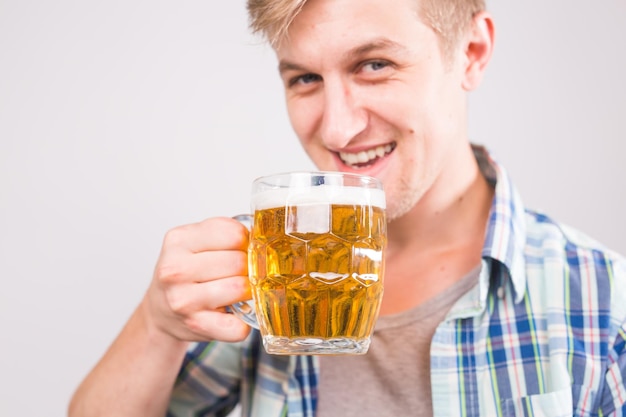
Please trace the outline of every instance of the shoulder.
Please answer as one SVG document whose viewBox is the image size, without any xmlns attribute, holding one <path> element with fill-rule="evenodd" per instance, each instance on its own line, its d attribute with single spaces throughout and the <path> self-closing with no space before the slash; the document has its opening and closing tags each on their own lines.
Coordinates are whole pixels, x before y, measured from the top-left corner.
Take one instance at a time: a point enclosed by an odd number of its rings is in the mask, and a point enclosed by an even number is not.
<svg viewBox="0 0 626 417">
<path fill-rule="evenodd" d="M 547 260 L 555 258 L 563 258 L 572 265 L 576 265 L 586 262 L 605 262 L 618 265 L 623 264 L 625 257 L 581 231 L 568 225 L 557 221 L 545 214 L 527 209 L 525 213 L 526 227 L 526 242 L 525 253 L 527 257 L 538 256 Z"/>
<path fill-rule="evenodd" d="M 626 258 L 580 230 L 559 222 L 540 212 L 526 210 L 526 240 L 524 255 L 529 288 L 537 284 L 543 289 L 553 288 L 555 283 L 560 281 L 569 298 L 566 302 L 572 305 L 577 305 L 582 309 L 607 312 L 614 324 L 623 323 L 626 319 Z"/>
</svg>

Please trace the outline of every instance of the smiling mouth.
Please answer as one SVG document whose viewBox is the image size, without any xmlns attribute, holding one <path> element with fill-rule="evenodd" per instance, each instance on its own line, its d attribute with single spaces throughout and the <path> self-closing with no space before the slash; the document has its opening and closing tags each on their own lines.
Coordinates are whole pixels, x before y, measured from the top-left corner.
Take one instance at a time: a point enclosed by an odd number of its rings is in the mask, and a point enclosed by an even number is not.
<svg viewBox="0 0 626 417">
<path fill-rule="evenodd" d="M 382 158 L 391 153 L 396 148 L 396 142 L 391 142 L 393 143 L 378 146 L 374 148 L 354 153 L 344 152 L 339 152 L 340 159 L 347 165 L 353 168 L 363 168 L 371 165 L 381 158 Z"/>
</svg>

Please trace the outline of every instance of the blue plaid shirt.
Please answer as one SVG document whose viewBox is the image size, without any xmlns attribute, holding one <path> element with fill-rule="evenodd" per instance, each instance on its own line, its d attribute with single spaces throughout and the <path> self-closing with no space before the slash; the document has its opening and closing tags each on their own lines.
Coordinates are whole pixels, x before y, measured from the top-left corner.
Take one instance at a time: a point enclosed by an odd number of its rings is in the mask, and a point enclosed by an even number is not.
<svg viewBox="0 0 626 417">
<path fill-rule="evenodd" d="M 483 148 L 474 147 L 483 175 L 496 187 L 483 252 L 482 267 L 478 284 L 458 300 L 435 332 L 431 346 L 431 379 L 434 416 L 626 416 L 626 260 L 582 234 L 543 215 L 525 208 L 504 169 L 491 159 Z M 195 343 L 190 346 L 172 395 L 168 416 L 224 416 L 239 402 L 244 416 L 265 416 L 315 417 L 320 359 L 314 356 L 274 356 L 265 353 L 256 330 L 246 340 L 237 344 L 217 342 Z"/>
</svg>

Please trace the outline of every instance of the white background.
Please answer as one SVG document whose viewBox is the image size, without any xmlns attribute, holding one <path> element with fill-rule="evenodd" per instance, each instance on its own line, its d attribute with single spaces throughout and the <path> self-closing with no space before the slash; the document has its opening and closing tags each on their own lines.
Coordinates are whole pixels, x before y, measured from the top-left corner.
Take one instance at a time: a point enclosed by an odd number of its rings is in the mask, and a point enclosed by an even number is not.
<svg viewBox="0 0 626 417">
<path fill-rule="evenodd" d="M 72 391 L 114 338 L 148 286 L 164 233 L 171 227 L 217 215 L 230 215 L 248 211 L 249 181 L 258 175 L 285 170 L 312 168 L 288 125 L 273 53 L 248 33 L 244 1 L 84 0 L 0 0 L 0 416 L 63 416 Z M 470 97 L 471 138 L 488 146 L 511 173 L 528 204 L 580 229 L 626 254 L 625 138 L 626 94 L 626 1 L 551 0 L 493 1 L 489 4 L 497 23 L 496 51 L 482 88 Z"/>
</svg>

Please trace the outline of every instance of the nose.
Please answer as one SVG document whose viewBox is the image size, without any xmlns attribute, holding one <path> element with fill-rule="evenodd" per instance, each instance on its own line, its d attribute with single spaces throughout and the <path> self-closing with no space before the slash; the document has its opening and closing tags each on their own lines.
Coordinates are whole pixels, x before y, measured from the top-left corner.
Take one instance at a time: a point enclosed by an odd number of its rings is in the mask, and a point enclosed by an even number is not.
<svg viewBox="0 0 626 417">
<path fill-rule="evenodd" d="M 323 116 L 321 124 L 321 138 L 324 143 L 329 149 L 336 150 L 341 150 L 355 137 L 367 128 L 368 119 L 367 113 L 359 101 L 355 94 L 355 89 L 341 80 L 330 80 L 326 79 L 324 83 L 324 105 Z"/>
</svg>

